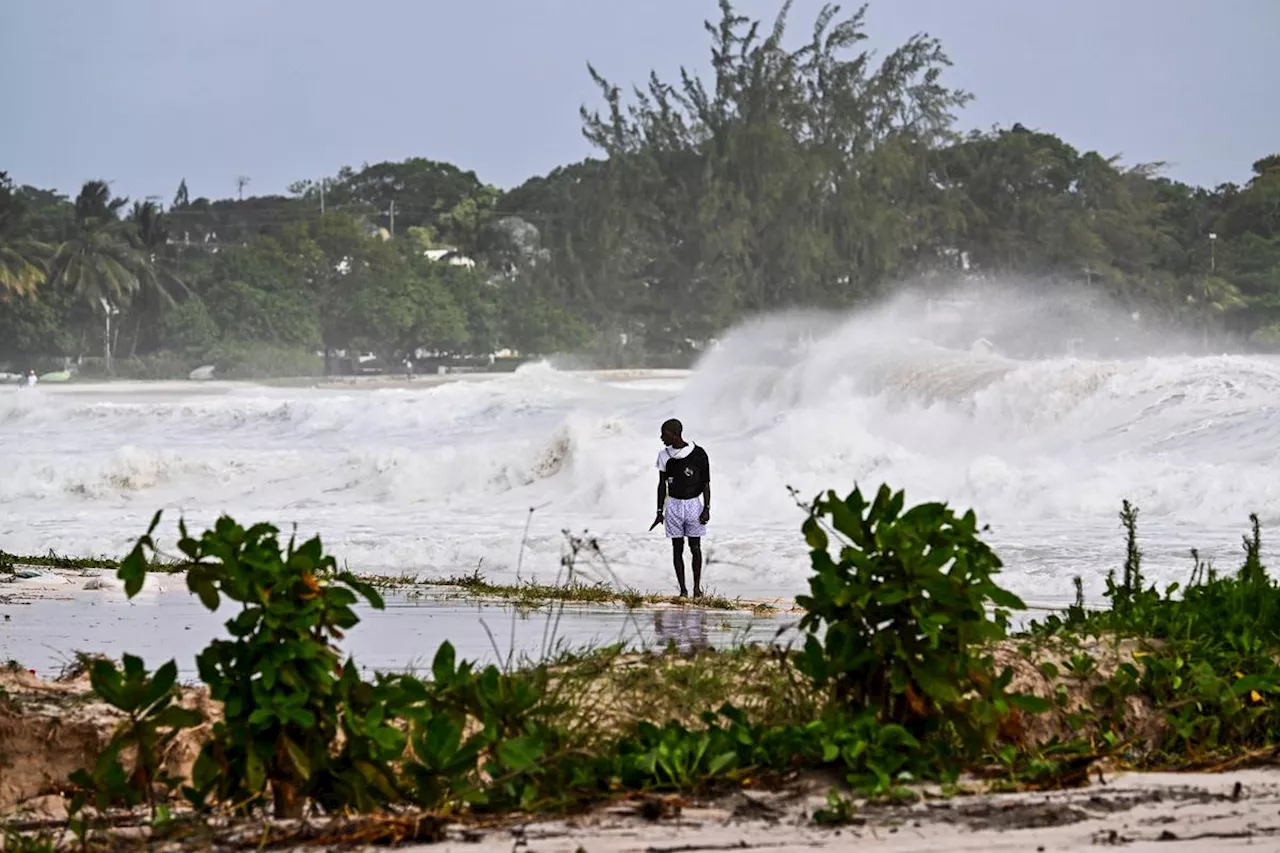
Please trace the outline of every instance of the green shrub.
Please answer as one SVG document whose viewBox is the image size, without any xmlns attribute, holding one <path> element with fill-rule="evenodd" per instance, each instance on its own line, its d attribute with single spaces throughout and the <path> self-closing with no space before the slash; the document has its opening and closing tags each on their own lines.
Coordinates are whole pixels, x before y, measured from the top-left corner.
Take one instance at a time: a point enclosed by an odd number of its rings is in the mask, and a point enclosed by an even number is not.
<svg viewBox="0 0 1280 853">
<path fill-rule="evenodd" d="M 886 485 L 869 504 L 857 488 L 844 500 L 832 492 L 816 500 L 803 527 L 814 570 L 809 582 L 810 594 L 796 597 L 806 612 L 799 626 L 808 633 L 799 667 L 820 685 L 833 681 L 838 698 L 851 704 L 874 709 L 884 720 L 905 721 L 957 704 L 969 688 L 987 689 L 994 680 L 979 650 L 1006 635 L 1009 609 L 1024 609 L 1023 601 L 991 581 L 1002 565 L 997 555 L 978 538 L 974 513 L 958 517 L 943 503 L 925 503 L 903 512 L 904 492 L 891 493 Z M 825 527 L 840 540 L 838 560 L 828 552 L 830 537 Z M 816 635 L 821 627 L 827 628 L 822 641 Z M 990 615 L 987 604 L 997 605 Z"/>
<path fill-rule="evenodd" d="M 311 377 L 324 375 L 324 359 L 310 350 L 259 343 L 228 340 L 220 343 L 203 354 L 202 364 L 215 364 L 217 378 L 232 379 L 254 379 L 284 377 Z"/>
<path fill-rule="evenodd" d="M 147 804 L 154 822 L 157 816 L 157 794 L 163 804 L 178 782 L 163 771 L 164 756 L 180 732 L 203 722 L 202 714 L 175 704 L 176 663 L 171 660 L 149 676 L 142 660 L 125 653 L 121 670 L 111 662 L 99 658 L 88 665 L 91 685 L 96 695 L 126 715 L 91 769 L 71 773 L 70 780 L 77 788 L 70 810 L 74 815 L 90 800 L 100 811 L 112 806 L 132 807 Z M 132 769 L 126 769 L 122 755 L 127 748 L 133 751 Z"/>
<path fill-rule="evenodd" d="M 282 552 L 273 526 L 261 523 L 246 530 L 224 515 L 198 539 L 189 536 L 183 522 L 179 548 L 188 559 L 187 586 L 209 610 L 216 611 L 224 597 L 241 605 L 239 612 L 225 623 L 232 640 L 215 639 L 195 659 L 201 678 L 225 712 L 196 760 L 188 796 L 199 806 L 213 799 L 247 806 L 257 802 L 270 790 L 278 817 L 300 817 L 307 799 L 319 792 L 348 791 L 350 801 L 364 804 L 372 789 L 394 790 L 390 762 L 403 747 L 403 736 L 381 718 L 379 705 L 364 697 L 353 660 L 341 663 L 335 641 L 359 621 L 352 608 L 359 595 L 379 610 L 384 605 L 376 590 L 337 568 L 334 558 L 323 554 L 318 536 Z M 122 563 L 119 574 L 132 598 L 141 588 L 147 564 L 144 548 L 155 548 L 151 535 L 162 516 L 157 513 L 148 532 Z M 331 747 L 340 733 L 347 738 L 341 753 L 335 756 Z"/>
<path fill-rule="evenodd" d="M 142 356 L 128 359 L 122 358 L 116 359 L 113 366 L 116 378 L 121 379 L 150 380 L 166 380 L 187 379 L 193 369 L 204 363 L 191 356 L 177 352 L 161 351 Z"/>
<path fill-rule="evenodd" d="M 568 807 L 624 789 L 693 790 L 751 773 L 784 773 L 805 766 L 841 765 L 859 788 L 884 794 L 902 779 L 948 772 L 961 757 L 976 758 L 993 742 L 995 724 L 1012 701 L 977 646 L 1004 635 L 1005 613 L 987 616 L 985 604 L 1021 605 L 990 580 L 1000 562 L 978 539 L 972 513 L 959 520 L 944 507 L 931 503 L 902 514 L 903 497 L 884 490 L 870 507 L 856 490 L 847 500 L 818 500 L 803 528 L 815 552 L 811 596 L 801 596 L 809 638 L 797 667 L 820 687 L 832 685 L 839 703 L 820 719 L 803 726 L 760 727 L 731 705 L 703 716 L 705 726 L 691 730 L 676 722 L 640 720 L 613 742 L 576 739 L 556 723 L 564 706 L 549 693 L 545 667 L 514 673 L 458 661 L 447 641 L 436 652 L 430 683 L 401 673 L 362 680 L 352 660 L 341 664 L 337 643 L 358 620 L 352 608 L 361 595 L 376 609 L 383 605 L 373 589 L 337 569 L 316 538 L 282 550 L 273 526 L 261 524 L 245 529 L 226 516 L 196 540 L 180 525 L 189 588 L 213 611 L 225 596 L 243 608 L 226 625 L 232 640 L 216 639 L 196 657 L 199 674 L 225 712 L 198 756 L 187 796 L 201 808 L 230 803 L 243 812 L 272 799 L 276 816 L 297 817 L 309 800 L 326 809 L 372 810 L 395 803 L 492 811 Z M 159 513 L 118 571 L 130 597 L 140 591 Z M 828 514 L 848 541 L 838 563 L 830 558 L 819 521 Z"/>
<path fill-rule="evenodd" d="M 1043 710 L 1048 704 L 1036 698 L 1004 694 L 1012 671 L 995 674 L 990 645 L 1006 636 L 1009 609 L 1023 609 L 1024 602 L 992 581 L 1002 562 L 980 538 L 973 511 L 959 517 L 943 503 L 923 503 L 903 512 L 905 496 L 884 486 L 869 503 L 857 487 L 843 500 L 832 491 L 814 501 L 802 530 L 811 549 L 810 593 L 795 600 L 806 611 L 799 625 L 808 635 L 796 666 L 819 686 L 830 685 L 845 717 L 842 734 L 851 737 L 850 770 L 864 782 L 869 771 L 880 788 L 892 773 L 883 766 L 887 761 L 896 771 L 918 776 L 934 759 L 955 768 L 947 753 L 973 760 L 995 745 L 1000 720 L 1010 713 L 1010 702 L 1030 711 Z M 841 546 L 834 558 L 828 549 L 834 536 Z"/>
<path fill-rule="evenodd" d="M 839 768 L 851 784 L 868 795 L 900 795 L 905 781 L 952 780 L 963 770 L 987 771 L 1049 785 L 1076 778 L 1098 752 L 1089 740 L 1029 746 L 1000 734 L 1017 712 L 1045 712 L 1053 703 L 1008 692 L 1012 669 L 996 672 L 992 647 L 1007 636 L 1009 612 L 1025 605 L 995 582 L 1002 562 L 982 540 L 973 512 L 958 515 L 941 502 L 905 508 L 905 494 L 882 487 L 870 502 L 856 488 L 843 500 L 831 491 L 811 502 L 802 529 L 811 550 L 809 593 L 798 597 L 806 639 L 794 665 L 829 702 L 817 719 L 802 724 L 763 726 L 730 704 L 702 715 L 700 725 L 638 718 L 616 737 L 568 729 L 546 665 L 511 673 L 458 660 L 450 642 L 440 644 L 427 681 L 405 674 L 379 674 L 367 682 L 337 645 L 358 621 L 354 607 L 361 598 L 381 609 L 377 591 L 337 567 L 316 538 L 282 548 L 275 528 L 264 523 L 245 529 L 226 516 L 196 540 L 180 525 L 189 589 L 214 611 L 225 596 L 242 608 L 226 625 L 231 639 L 216 639 L 196 657 L 200 676 L 225 711 L 198 757 L 186 796 L 200 807 L 252 811 L 272 800 L 277 817 L 299 817 L 309 802 L 329 811 L 373 811 L 402 803 L 450 813 L 574 808 L 624 790 L 702 791 L 753 776 L 779 777 L 802 768 Z M 1137 696 L 1162 708 L 1169 728 L 1161 747 L 1214 756 L 1276 742 L 1280 724 L 1270 704 L 1280 692 L 1280 592 L 1263 567 L 1257 518 L 1238 574 L 1221 578 L 1198 561 L 1182 598 L 1144 587 L 1134 508 L 1126 502 L 1120 515 L 1129 535 L 1123 576 L 1107 578 L 1108 611 L 1086 609 L 1079 578 L 1076 604 L 1027 630 L 1027 637 L 1135 636 L 1147 645 L 1139 660 L 1124 663 L 1066 718 L 1076 729 L 1095 722 L 1109 751 L 1125 745 L 1129 701 Z M 177 730 L 196 721 L 172 706 L 173 662 L 149 677 L 139 659 L 126 657 L 123 671 L 101 662 L 91 669 L 95 690 L 130 716 L 92 772 L 77 776 L 83 792 L 102 804 L 136 804 L 166 785 L 155 758 Z M 131 597 L 141 589 L 160 513 L 117 571 Z M 1097 663 L 1085 649 L 1073 648 L 1066 667 L 1081 681 L 1096 677 Z M 140 746 L 134 770 L 126 772 L 118 757 L 127 744 Z M 851 809 L 837 794 L 822 819 L 837 820 Z M 1054 679 L 1058 667 L 1042 661 L 1041 671 Z"/>
<path fill-rule="evenodd" d="M 1166 733 L 1144 753 L 1143 761 L 1165 765 L 1170 761 L 1193 764 L 1238 750 L 1258 748 L 1280 739 L 1280 718 L 1272 705 L 1280 693 L 1280 591 L 1261 561 L 1261 533 L 1257 515 L 1251 515 L 1251 534 L 1243 538 L 1244 561 L 1235 575 L 1219 575 L 1192 550 L 1193 566 L 1187 585 L 1169 584 L 1162 593 L 1154 586 L 1144 587 L 1137 530 L 1138 511 L 1125 500 L 1119 517 L 1128 537 L 1123 577 L 1108 576 L 1105 594 L 1109 608 L 1091 612 L 1080 606 L 1070 608 L 1065 618 L 1054 616 L 1030 626 L 1028 633 L 1034 636 L 1102 636 L 1137 639 L 1142 649 L 1138 664 L 1125 664 L 1095 693 L 1095 708 L 1118 708 L 1106 721 L 1106 728 L 1117 742 L 1126 725 L 1119 699 L 1139 694 L 1163 711 Z"/>
</svg>

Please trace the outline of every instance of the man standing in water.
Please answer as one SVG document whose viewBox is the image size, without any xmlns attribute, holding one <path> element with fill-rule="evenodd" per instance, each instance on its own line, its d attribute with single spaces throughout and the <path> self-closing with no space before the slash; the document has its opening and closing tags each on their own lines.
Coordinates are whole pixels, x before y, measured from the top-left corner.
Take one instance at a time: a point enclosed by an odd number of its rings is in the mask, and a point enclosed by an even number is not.
<svg viewBox="0 0 1280 853">
<path fill-rule="evenodd" d="M 684 540 L 688 539 L 692 562 L 694 598 L 702 597 L 701 574 L 703 562 L 701 542 L 710 519 L 710 478 L 709 459 L 704 449 L 684 440 L 682 436 L 682 425 L 679 420 L 671 419 L 662 424 L 660 436 L 665 448 L 659 452 L 656 464 L 659 472 L 657 492 L 657 515 L 650 529 L 663 521 L 666 535 L 672 542 L 674 568 L 681 598 L 687 596 L 683 558 Z"/>
</svg>

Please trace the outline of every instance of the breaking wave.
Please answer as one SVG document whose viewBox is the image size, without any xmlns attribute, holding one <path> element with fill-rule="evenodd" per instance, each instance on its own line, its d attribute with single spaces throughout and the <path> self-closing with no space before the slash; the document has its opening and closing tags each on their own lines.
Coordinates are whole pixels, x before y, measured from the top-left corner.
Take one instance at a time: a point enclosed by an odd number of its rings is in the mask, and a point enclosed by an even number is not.
<svg viewBox="0 0 1280 853">
<path fill-rule="evenodd" d="M 919 312 L 898 308 L 846 318 L 801 313 L 768 318 L 734 330 L 687 375 L 586 376 L 534 365 L 498 379 L 391 388 L 295 389 L 184 383 L 42 388 L 33 393 L 0 389 L 0 438 L 9 457 L 0 484 L 0 548 L 11 551 L 116 552 L 126 549 L 157 507 L 203 524 L 222 511 L 320 534 L 358 569 L 451 574 L 482 563 L 495 578 L 512 571 L 519 556 L 528 572 L 549 576 L 559 568 L 563 529 L 596 532 L 620 579 L 649 589 L 667 585 L 667 549 L 645 529 L 652 513 L 658 423 L 675 415 L 712 456 L 715 513 L 709 543 L 711 585 L 724 592 L 794 594 L 805 582 L 805 554 L 797 533 L 801 515 L 790 495 L 887 483 L 907 490 L 908 500 L 940 499 L 977 510 L 1009 567 L 1010 586 L 1025 594 L 1065 598 L 1071 573 L 1085 573 L 1092 590 L 1122 553 L 1116 513 L 1124 497 L 1139 504 L 1153 576 L 1181 577 L 1189 546 L 1232 560 L 1251 511 L 1266 525 L 1280 522 L 1280 360 L 1241 356 L 1012 357 L 982 323 L 971 334 L 937 334 Z M 535 521 L 521 544 L 530 509 Z"/>
</svg>

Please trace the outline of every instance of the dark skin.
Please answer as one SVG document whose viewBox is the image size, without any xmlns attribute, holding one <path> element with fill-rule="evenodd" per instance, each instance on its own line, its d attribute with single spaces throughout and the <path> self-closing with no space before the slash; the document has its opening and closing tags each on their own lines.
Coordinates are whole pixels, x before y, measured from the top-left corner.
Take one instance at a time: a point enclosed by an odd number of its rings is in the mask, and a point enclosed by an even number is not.
<svg viewBox="0 0 1280 853">
<path fill-rule="evenodd" d="M 691 556 L 694 590 L 693 594 L 696 599 L 702 596 L 701 583 L 701 573 L 703 562 L 700 537 L 689 537 L 688 541 Z M 681 537 L 671 539 L 673 554 L 673 564 L 680 591 L 681 598 L 687 596 L 683 556 L 685 539 Z M 661 523 L 667 494 L 665 475 L 659 471 L 657 491 L 657 514 L 651 529 Z M 660 437 L 665 446 L 676 449 L 687 446 L 680 432 L 664 427 L 661 432 Z M 703 500 L 703 509 L 700 515 L 700 523 L 709 524 L 711 495 L 709 482 L 704 484 L 702 496 Z"/>
</svg>

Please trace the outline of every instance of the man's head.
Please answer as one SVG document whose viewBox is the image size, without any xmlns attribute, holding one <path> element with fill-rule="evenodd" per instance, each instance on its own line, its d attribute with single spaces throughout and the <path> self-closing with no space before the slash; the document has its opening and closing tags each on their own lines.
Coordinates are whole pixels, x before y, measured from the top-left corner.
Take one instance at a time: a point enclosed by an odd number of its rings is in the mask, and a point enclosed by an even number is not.
<svg viewBox="0 0 1280 853">
<path fill-rule="evenodd" d="M 672 446 L 683 444 L 682 433 L 682 423 L 677 419 L 672 418 L 666 421 L 662 425 L 660 435 L 662 441 L 665 446 Z"/>
</svg>

